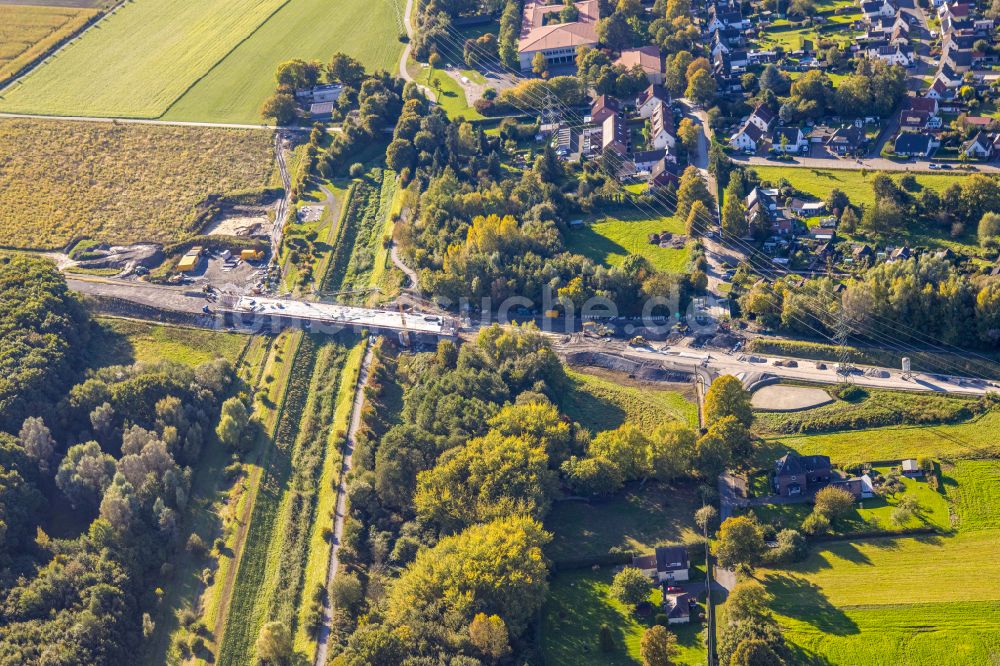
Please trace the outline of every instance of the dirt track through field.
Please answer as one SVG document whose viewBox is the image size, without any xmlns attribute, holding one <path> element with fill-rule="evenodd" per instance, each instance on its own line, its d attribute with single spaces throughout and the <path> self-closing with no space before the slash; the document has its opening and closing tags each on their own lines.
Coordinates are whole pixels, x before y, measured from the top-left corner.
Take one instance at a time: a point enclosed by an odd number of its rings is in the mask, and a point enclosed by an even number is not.
<svg viewBox="0 0 1000 666">
<path fill-rule="evenodd" d="M 347 510 L 347 477 L 350 470 L 355 441 L 355 436 L 360 426 L 361 413 L 364 405 L 364 387 L 367 381 L 374 350 L 369 346 L 362 361 L 355 388 L 355 393 L 343 455 L 335 504 L 334 523 L 331 549 L 325 589 L 329 592 L 339 568 L 339 555 Z M 314 662 L 315 666 L 324 666 L 327 660 L 332 617 L 332 608 L 328 592 L 323 609 L 323 621 L 318 633 L 316 654 Z"/>
</svg>

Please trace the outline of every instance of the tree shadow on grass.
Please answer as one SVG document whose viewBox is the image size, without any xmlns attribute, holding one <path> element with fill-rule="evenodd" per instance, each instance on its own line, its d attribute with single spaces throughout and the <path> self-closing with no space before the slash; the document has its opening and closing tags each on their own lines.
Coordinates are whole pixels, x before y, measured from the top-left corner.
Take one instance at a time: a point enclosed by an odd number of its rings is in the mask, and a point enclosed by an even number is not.
<svg viewBox="0 0 1000 666">
<path fill-rule="evenodd" d="M 768 591 L 774 598 L 770 606 L 777 613 L 809 624 L 826 633 L 841 636 L 860 633 L 858 625 L 841 610 L 829 602 L 818 586 L 803 577 L 771 574 L 765 577 L 764 583 Z"/>
<path fill-rule="evenodd" d="M 572 419 L 594 432 L 617 428 L 625 422 L 627 415 L 624 409 L 610 400 L 598 396 L 588 391 L 585 382 L 573 382 L 564 397 L 561 406 L 562 410 Z"/>
<path fill-rule="evenodd" d="M 588 225 L 578 229 L 572 230 L 568 238 L 569 249 L 607 267 L 612 266 L 606 259 L 613 255 L 629 255 L 628 250 L 616 242 L 598 233 Z"/>
</svg>

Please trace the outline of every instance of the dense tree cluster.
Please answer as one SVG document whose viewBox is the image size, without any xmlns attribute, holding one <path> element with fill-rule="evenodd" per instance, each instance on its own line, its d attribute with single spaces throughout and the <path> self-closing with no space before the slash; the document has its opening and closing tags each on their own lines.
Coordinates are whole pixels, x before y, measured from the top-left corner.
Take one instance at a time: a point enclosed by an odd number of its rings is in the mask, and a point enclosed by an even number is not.
<svg viewBox="0 0 1000 666">
<path fill-rule="evenodd" d="M 956 346 L 993 346 L 1000 340 L 1000 289 L 995 282 L 980 282 L 976 277 L 962 274 L 946 259 L 921 255 L 911 259 L 880 264 L 844 282 L 846 288 L 838 292 L 836 283 L 828 278 L 816 278 L 794 287 L 791 280 L 780 280 L 771 285 L 759 283 L 750 288 L 740 299 L 743 312 L 767 324 L 800 334 L 814 335 L 818 329 L 830 336 L 842 311 L 858 338 L 880 339 L 884 335 L 896 340 L 920 343 L 921 336 L 927 335 Z"/>
<path fill-rule="evenodd" d="M 232 370 L 227 361 L 213 361 L 194 368 L 169 364 L 110 367 L 91 372 L 87 379 L 68 390 L 75 359 L 86 358 L 82 346 L 91 322 L 67 294 L 65 283 L 47 262 L 21 257 L 4 262 L 4 305 L 13 316 L 20 305 L 26 308 L 6 323 L 5 375 L 32 402 L 5 402 L 5 427 L 18 435 L 0 435 L 0 663 L 103 664 L 132 664 L 141 639 L 157 602 L 153 582 L 165 575 L 161 567 L 181 541 L 181 515 L 188 501 L 191 471 L 210 435 L 222 400 L 232 384 Z M 35 534 L 48 505 L 58 501 L 61 493 L 90 525 L 74 539 L 53 540 Z M 32 384 L 43 379 L 49 384 L 43 391 Z M 46 340 L 58 334 L 58 345 Z M 20 427 L 8 425 L 20 417 Z"/>
<path fill-rule="evenodd" d="M 73 380 L 79 368 L 82 351 L 89 338 L 89 327 L 84 310 L 67 288 L 62 276 L 51 262 L 27 255 L 2 254 L 0 258 L 0 430 L 12 433 L 19 430 L 25 417 L 57 402 Z"/>
<path fill-rule="evenodd" d="M 406 387 L 399 422 L 385 429 L 373 408 L 355 454 L 359 470 L 348 488 L 352 515 L 345 538 L 344 561 L 363 566 L 369 624 L 345 635 L 334 664 L 400 663 L 406 658 L 455 655 L 486 662 L 508 653 L 545 597 L 547 565 L 540 549 L 550 538 L 539 526 L 558 483 L 558 464 L 582 446 L 577 428 L 563 419 L 546 396 L 555 396 L 565 383 L 561 364 L 539 334 L 530 329 L 484 329 L 477 341 L 458 348 L 443 342 L 436 353 L 379 362 L 377 388 L 365 392 L 377 405 L 389 377 L 387 368 L 397 363 L 395 374 Z M 400 572 L 387 594 L 381 593 L 392 570 Z"/>
</svg>

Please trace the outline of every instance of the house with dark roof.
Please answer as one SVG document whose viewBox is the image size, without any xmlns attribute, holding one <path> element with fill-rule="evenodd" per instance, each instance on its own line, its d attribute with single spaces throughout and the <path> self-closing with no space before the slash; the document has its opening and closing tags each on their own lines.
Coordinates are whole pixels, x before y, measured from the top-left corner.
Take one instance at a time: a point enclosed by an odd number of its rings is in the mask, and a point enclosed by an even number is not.
<svg viewBox="0 0 1000 666">
<path fill-rule="evenodd" d="M 630 150 L 630 140 L 628 128 L 620 115 L 614 114 L 606 117 L 602 124 L 602 152 L 613 152 L 623 157 Z"/>
<path fill-rule="evenodd" d="M 679 183 L 680 172 L 676 162 L 663 158 L 657 162 L 651 167 L 648 188 L 652 189 L 666 187 L 672 183 L 676 187 Z"/>
<path fill-rule="evenodd" d="M 993 153 L 993 142 L 989 136 L 983 131 L 978 131 L 974 137 L 961 146 L 961 152 L 968 157 L 978 159 L 988 159 L 992 157 Z"/>
<path fill-rule="evenodd" d="M 651 84 L 638 95 L 635 103 L 638 114 L 643 118 L 649 118 L 652 114 L 655 107 L 659 104 L 669 104 L 671 99 L 669 94 L 662 85 Z"/>
<path fill-rule="evenodd" d="M 670 107 L 665 103 L 655 104 L 650 120 L 650 126 L 649 143 L 656 149 L 664 149 L 673 150 L 676 143 L 673 113 Z"/>
<path fill-rule="evenodd" d="M 771 138 L 772 150 L 779 152 L 790 153 L 796 153 L 803 152 L 803 149 L 808 149 L 808 142 L 798 127 L 777 127 L 773 132 Z"/>
<path fill-rule="evenodd" d="M 929 157 L 940 145 L 939 141 L 932 135 L 922 132 L 901 132 L 896 138 L 894 144 L 894 151 L 897 156 L 906 157 Z"/>
<path fill-rule="evenodd" d="M 801 456 L 793 451 L 775 461 L 774 487 L 778 495 L 788 497 L 803 495 L 828 484 L 832 478 L 832 468 L 829 456 L 819 455 Z"/>
<path fill-rule="evenodd" d="M 663 598 L 663 609 L 668 619 L 668 624 L 685 624 L 690 622 L 691 616 L 691 608 L 695 602 L 693 596 L 687 593 L 671 593 L 666 591 L 667 585 L 664 583 Z"/>
<path fill-rule="evenodd" d="M 613 97 L 606 95 L 600 95 L 594 102 L 591 109 L 591 122 L 596 125 L 602 125 L 609 116 L 621 113 L 622 109 L 622 105 L 620 101 Z"/>
<path fill-rule="evenodd" d="M 639 569 L 645 574 L 653 578 L 658 582 L 672 582 L 689 580 L 689 559 L 686 547 L 682 546 L 658 546 L 653 555 L 634 556 L 632 566 Z"/>
<path fill-rule="evenodd" d="M 739 130 L 730 137 L 729 144 L 733 149 L 751 152 L 756 152 L 764 136 L 764 131 L 757 125 L 748 120 Z"/>
<path fill-rule="evenodd" d="M 838 155 L 853 155 L 858 153 L 866 143 L 867 139 L 864 130 L 852 124 L 844 127 L 839 128 L 832 133 L 826 141 L 825 145 L 829 151 Z"/>
<path fill-rule="evenodd" d="M 658 150 L 640 151 L 633 153 L 632 159 L 635 165 L 637 171 L 648 171 L 652 168 L 654 164 L 667 157 L 667 152 L 664 148 Z"/>
<path fill-rule="evenodd" d="M 759 104 L 748 118 L 747 122 L 757 126 L 763 132 L 769 132 L 776 118 L 775 112 L 768 105 Z"/>
</svg>

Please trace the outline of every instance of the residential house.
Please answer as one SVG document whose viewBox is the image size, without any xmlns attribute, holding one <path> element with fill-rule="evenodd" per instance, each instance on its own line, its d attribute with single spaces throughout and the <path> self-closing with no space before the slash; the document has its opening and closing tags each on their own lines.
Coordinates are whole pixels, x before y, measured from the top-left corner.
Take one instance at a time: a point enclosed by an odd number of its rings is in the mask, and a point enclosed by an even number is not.
<svg viewBox="0 0 1000 666">
<path fill-rule="evenodd" d="M 867 0 L 861 3 L 861 9 L 865 19 L 870 20 L 878 16 L 892 17 L 896 12 L 896 8 L 890 0 Z"/>
<path fill-rule="evenodd" d="M 579 15 L 576 21 L 565 23 L 559 22 L 559 14 L 565 6 L 561 3 L 551 4 L 543 4 L 536 2 L 527 2 L 524 7 L 518 50 L 520 69 L 525 72 L 531 70 L 533 57 L 538 53 L 542 53 L 549 64 L 569 64 L 575 61 L 577 49 L 582 46 L 596 47 L 599 42 L 595 26 L 600 18 L 599 0 L 584 0 L 574 3 Z"/>
<path fill-rule="evenodd" d="M 793 451 L 778 459 L 775 465 L 774 486 L 778 495 L 786 497 L 793 497 L 809 493 L 829 483 L 833 477 L 832 469 L 829 456 L 820 455 L 801 456 Z"/>
<path fill-rule="evenodd" d="M 690 622 L 691 616 L 691 607 L 694 603 L 694 598 L 689 593 L 670 593 L 666 591 L 666 586 L 664 583 L 663 598 L 663 608 L 668 619 L 668 624 L 685 624 Z"/>
<path fill-rule="evenodd" d="M 890 64 L 906 67 L 910 67 L 913 62 L 913 50 L 908 46 L 897 44 L 898 45 L 881 46 L 868 49 L 867 56 L 870 59 L 877 59 L 882 60 Z"/>
<path fill-rule="evenodd" d="M 656 149 L 663 149 L 674 150 L 676 142 L 673 114 L 670 108 L 667 104 L 662 103 L 655 105 L 650 120 L 650 130 L 649 143 Z"/>
<path fill-rule="evenodd" d="M 622 111 L 622 105 L 620 101 L 613 97 L 606 95 L 601 95 L 594 102 L 591 109 L 591 122 L 596 125 L 602 125 L 609 116 L 620 114 Z"/>
<path fill-rule="evenodd" d="M 889 254 L 887 259 L 890 261 L 904 261 L 909 259 L 912 257 L 912 253 L 908 245 L 893 249 Z"/>
<path fill-rule="evenodd" d="M 912 478 L 923 476 L 924 471 L 919 467 L 917 459 L 907 459 L 902 461 L 901 466 L 902 474 L 907 477 Z"/>
<path fill-rule="evenodd" d="M 661 546 L 656 548 L 654 554 L 634 557 L 632 566 L 639 569 L 648 576 L 655 579 L 658 583 L 685 581 L 689 580 L 689 559 L 686 547 L 682 546 Z"/>
<path fill-rule="evenodd" d="M 643 118 L 649 118 L 653 113 L 654 108 L 661 104 L 669 104 L 670 100 L 670 95 L 662 85 L 656 84 L 652 84 L 638 95 L 635 103 L 638 114 Z"/>
<path fill-rule="evenodd" d="M 614 63 L 623 66 L 627 69 L 631 69 L 636 66 L 642 69 L 651 85 L 662 85 L 664 78 L 663 64 L 658 46 L 649 45 L 639 48 L 622 50 L 620 57 Z"/>
<path fill-rule="evenodd" d="M 932 135 L 922 132 L 901 132 L 896 138 L 894 144 L 894 151 L 897 156 L 906 157 L 929 157 L 940 145 L 939 141 Z"/>
<path fill-rule="evenodd" d="M 925 94 L 926 97 L 933 99 L 939 102 L 950 98 L 951 94 L 949 89 L 945 83 L 939 78 L 935 78 L 932 84 Z"/>
<path fill-rule="evenodd" d="M 675 187 L 679 184 L 680 173 L 676 161 L 671 161 L 665 157 L 653 165 L 650 170 L 650 176 L 648 186 L 651 189 L 666 187 L 672 183 Z"/>
<path fill-rule="evenodd" d="M 974 137 L 961 146 L 961 153 L 970 158 L 981 159 L 988 159 L 992 157 L 993 153 L 993 142 L 989 136 L 983 131 L 978 131 Z"/>
<path fill-rule="evenodd" d="M 938 16 L 942 19 L 949 18 L 955 20 L 960 20 L 969 18 L 971 9 L 969 4 L 958 2 L 947 3 L 947 2 L 938 8 Z"/>
<path fill-rule="evenodd" d="M 971 70 L 973 57 L 971 49 L 961 49 L 952 47 L 946 50 L 942 53 L 941 62 L 949 67 L 957 73 L 963 73 Z"/>
<path fill-rule="evenodd" d="M 785 153 L 801 153 L 808 149 L 808 143 L 800 128 L 794 127 L 777 127 L 773 132 L 771 138 L 772 150 Z"/>
<path fill-rule="evenodd" d="M 747 121 L 739 130 L 730 137 L 729 144 L 733 149 L 749 152 L 756 152 L 764 136 L 764 131 L 754 123 Z"/>
<path fill-rule="evenodd" d="M 602 152 L 612 152 L 624 157 L 630 148 L 630 138 L 628 129 L 625 122 L 619 114 L 614 114 L 605 118 L 602 124 Z"/>
<path fill-rule="evenodd" d="M 656 163 L 666 158 L 676 160 L 673 156 L 668 156 L 667 150 L 662 149 L 657 150 L 635 152 L 632 157 L 637 172 L 649 172 Z"/>
<path fill-rule="evenodd" d="M 861 151 L 867 140 L 864 130 L 854 125 L 850 125 L 844 127 L 838 128 L 827 140 L 825 144 L 828 150 L 838 155 L 854 155 Z"/>
<path fill-rule="evenodd" d="M 748 118 L 748 122 L 754 124 L 763 132 L 769 132 L 776 118 L 774 111 L 767 105 L 759 104 Z"/>
<path fill-rule="evenodd" d="M 870 265 L 874 263 L 875 259 L 875 252 L 869 245 L 865 244 L 859 247 L 855 247 L 852 251 L 852 257 L 854 262 L 860 264 L 865 264 Z"/>
</svg>

